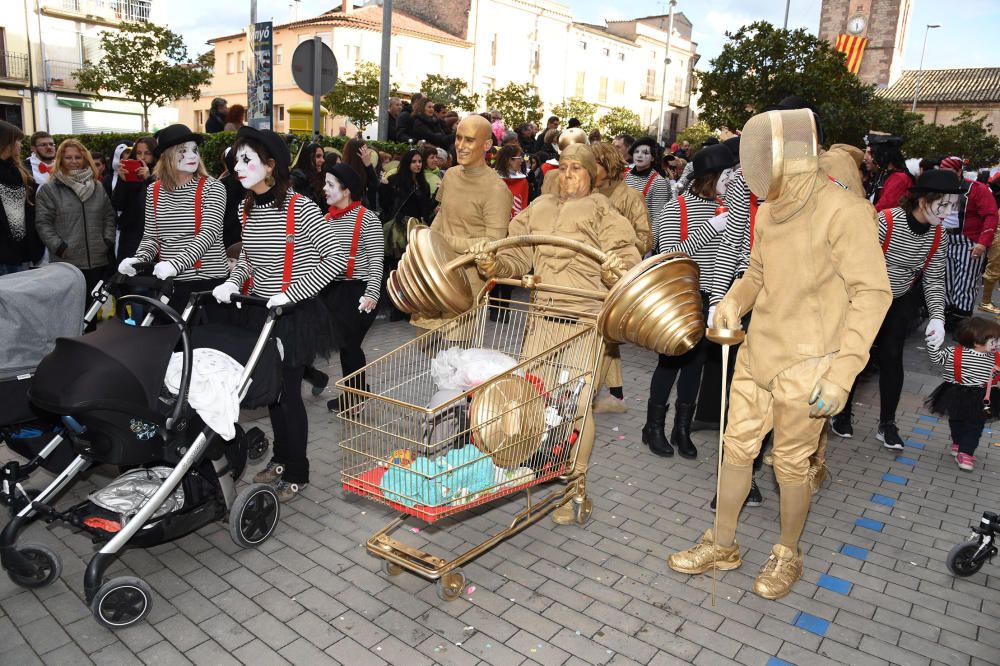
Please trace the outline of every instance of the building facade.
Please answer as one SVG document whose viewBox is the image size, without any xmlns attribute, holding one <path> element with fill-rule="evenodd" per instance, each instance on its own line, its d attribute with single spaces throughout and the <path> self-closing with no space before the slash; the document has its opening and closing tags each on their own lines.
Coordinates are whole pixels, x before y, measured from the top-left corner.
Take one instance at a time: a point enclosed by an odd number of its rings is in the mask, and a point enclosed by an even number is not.
<svg viewBox="0 0 1000 666">
<path fill-rule="evenodd" d="M 125 99 L 113 98 L 98 100 L 91 94 L 80 92 L 73 73 L 87 60 L 97 60 L 102 56 L 99 46 L 100 32 L 114 29 L 123 21 L 143 21 L 148 19 L 152 0 L 13 0 L 4 3 L 0 23 L 0 118 L 20 126 L 28 133 L 41 129 L 54 133 L 83 133 L 105 131 L 140 131 L 142 127 L 141 105 Z M 170 109 L 153 108 L 151 112 L 151 127 L 167 125 L 177 114 Z"/>
<path fill-rule="evenodd" d="M 863 82 L 883 87 L 892 85 L 902 73 L 903 56 L 906 45 L 912 0 L 822 0 L 819 30 L 819 37 L 835 44 L 838 34 L 848 34 L 867 38 L 867 42 L 858 75 Z"/>
<path fill-rule="evenodd" d="M 965 110 L 970 110 L 977 114 L 985 114 L 988 122 L 992 123 L 992 133 L 1000 137 L 1000 67 L 985 68 L 905 70 L 895 83 L 879 93 L 883 96 L 908 110 L 912 108 L 914 93 L 917 93 L 917 112 L 923 116 L 925 122 L 946 125 L 950 124 Z M 919 78 L 919 90 L 917 84 Z"/>
</svg>

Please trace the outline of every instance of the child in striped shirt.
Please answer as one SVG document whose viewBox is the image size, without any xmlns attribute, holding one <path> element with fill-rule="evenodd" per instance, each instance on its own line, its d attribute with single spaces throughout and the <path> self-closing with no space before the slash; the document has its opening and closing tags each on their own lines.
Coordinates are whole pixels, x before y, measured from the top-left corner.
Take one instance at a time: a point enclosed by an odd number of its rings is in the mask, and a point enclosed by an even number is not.
<svg viewBox="0 0 1000 666">
<path fill-rule="evenodd" d="M 961 470 L 973 471 L 976 459 L 974 455 L 988 415 L 996 415 L 998 407 L 989 400 L 992 387 L 996 384 L 1000 354 L 996 352 L 1000 335 L 1000 323 L 978 317 L 969 317 L 961 323 L 954 334 L 959 346 L 943 349 L 929 337 L 927 347 L 931 361 L 941 366 L 944 382 L 935 389 L 924 404 L 933 412 L 948 417 L 952 437 L 951 452 Z"/>
</svg>

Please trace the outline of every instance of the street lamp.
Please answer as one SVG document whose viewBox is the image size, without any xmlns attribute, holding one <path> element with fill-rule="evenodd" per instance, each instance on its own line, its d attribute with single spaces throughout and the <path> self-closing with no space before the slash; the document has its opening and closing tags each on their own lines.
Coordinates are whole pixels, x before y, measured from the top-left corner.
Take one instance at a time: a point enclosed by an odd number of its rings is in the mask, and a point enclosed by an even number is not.
<svg viewBox="0 0 1000 666">
<path fill-rule="evenodd" d="M 915 83 L 915 88 L 911 112 L 916 113 L 917 103 L 923 66 L 924 55 L 926 48 L 928 34 L 930 29 L 940 28 L 942 24 L 927 24 L 925 30 L 925 35 L 921 54 L 920 63 Z"/>
<path fill-rule="evenodd" d="M 669 0 L 668 24 L 668 28 L 665 46 L 664 68 L 661 92 L 661 101 L 659 114 L 657 142 L 663 140 L 664 118 L 664 107 L 666 102 L 668 69 L 671 62 L 669 52 L 674 20 L 674 8 L 678 0 Z"/>
</svg>

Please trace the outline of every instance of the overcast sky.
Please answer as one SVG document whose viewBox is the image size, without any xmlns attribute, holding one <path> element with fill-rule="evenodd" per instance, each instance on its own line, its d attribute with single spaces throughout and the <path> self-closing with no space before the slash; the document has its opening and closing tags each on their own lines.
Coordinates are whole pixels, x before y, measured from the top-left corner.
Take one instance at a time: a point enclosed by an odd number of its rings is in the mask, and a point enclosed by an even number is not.
<svg viewBox="0 0 1000 666">
<path fill-rule="evenodd" d="M 1000 2 L 993 0 L 963 0 L 948 2 L 936 0 L 914 0 L 904 67 L 917 69 L 926 24 L 940 23 L 943 27 L 930 31 L 924 63 L 925 68 L 1000 66 L 1000 60 L 993 48 L 1000 31 Z M 779 26 L 784 20 L 785 0 L 678 0 L 676 11 L 682 11 L 693 23 L 695 40 L 702 58 L 698 68 L 707 69 L 711 58 L 718 54 L 725 42 L 724 32 L 758 19 L 765 19 Z M 249 22 L 250 0 L 153 0 L 152 20 L 167 25 L 184 35 L 190 49 L 195 53 L 207 50 L 206 39 L 239 31 Z M 627 10 L 610 7 L 607 0 L 564 0 L 572 9 L 577 21 L 602 24 L 604 19 L 618 19 L 665 13 L 666 2 L 662 0 L 633 0 L 623 4 Z M 272 20 L 278 23 L 319 14 L 339 5 L 333 0 L 258 0 L 258 20 Z M 789 27 L 817 32 L 821 0 L 790 0 Z"/>
</svg>

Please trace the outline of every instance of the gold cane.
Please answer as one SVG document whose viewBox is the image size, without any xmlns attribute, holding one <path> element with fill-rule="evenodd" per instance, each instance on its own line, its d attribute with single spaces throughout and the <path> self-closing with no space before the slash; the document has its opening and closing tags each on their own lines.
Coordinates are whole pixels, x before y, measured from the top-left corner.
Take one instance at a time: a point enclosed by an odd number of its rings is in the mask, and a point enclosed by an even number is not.
<svg viewBox="0 0 1000 666">
<path fill-rule="evenodd" d="M 722 379 L 720 409 L 720 420 L 718 444 L 716 494 L 717 509 L 713 523 L 713 532 L 714 538 L 718 539 L 718 504 L 720 496 L 720 487 L 723 452 L 724 432 L 726 421 L 728 368 L 729 355 L 731 346 L 740 344 L 745 339 L 745 333 L 742 329 L 708 328 L 705 336 L 711 341 L 721 345 L 722 349 Z M 717 567 L 713 567 L 712 594 L 712 607 L 716 604 Z"/>
</svg>

